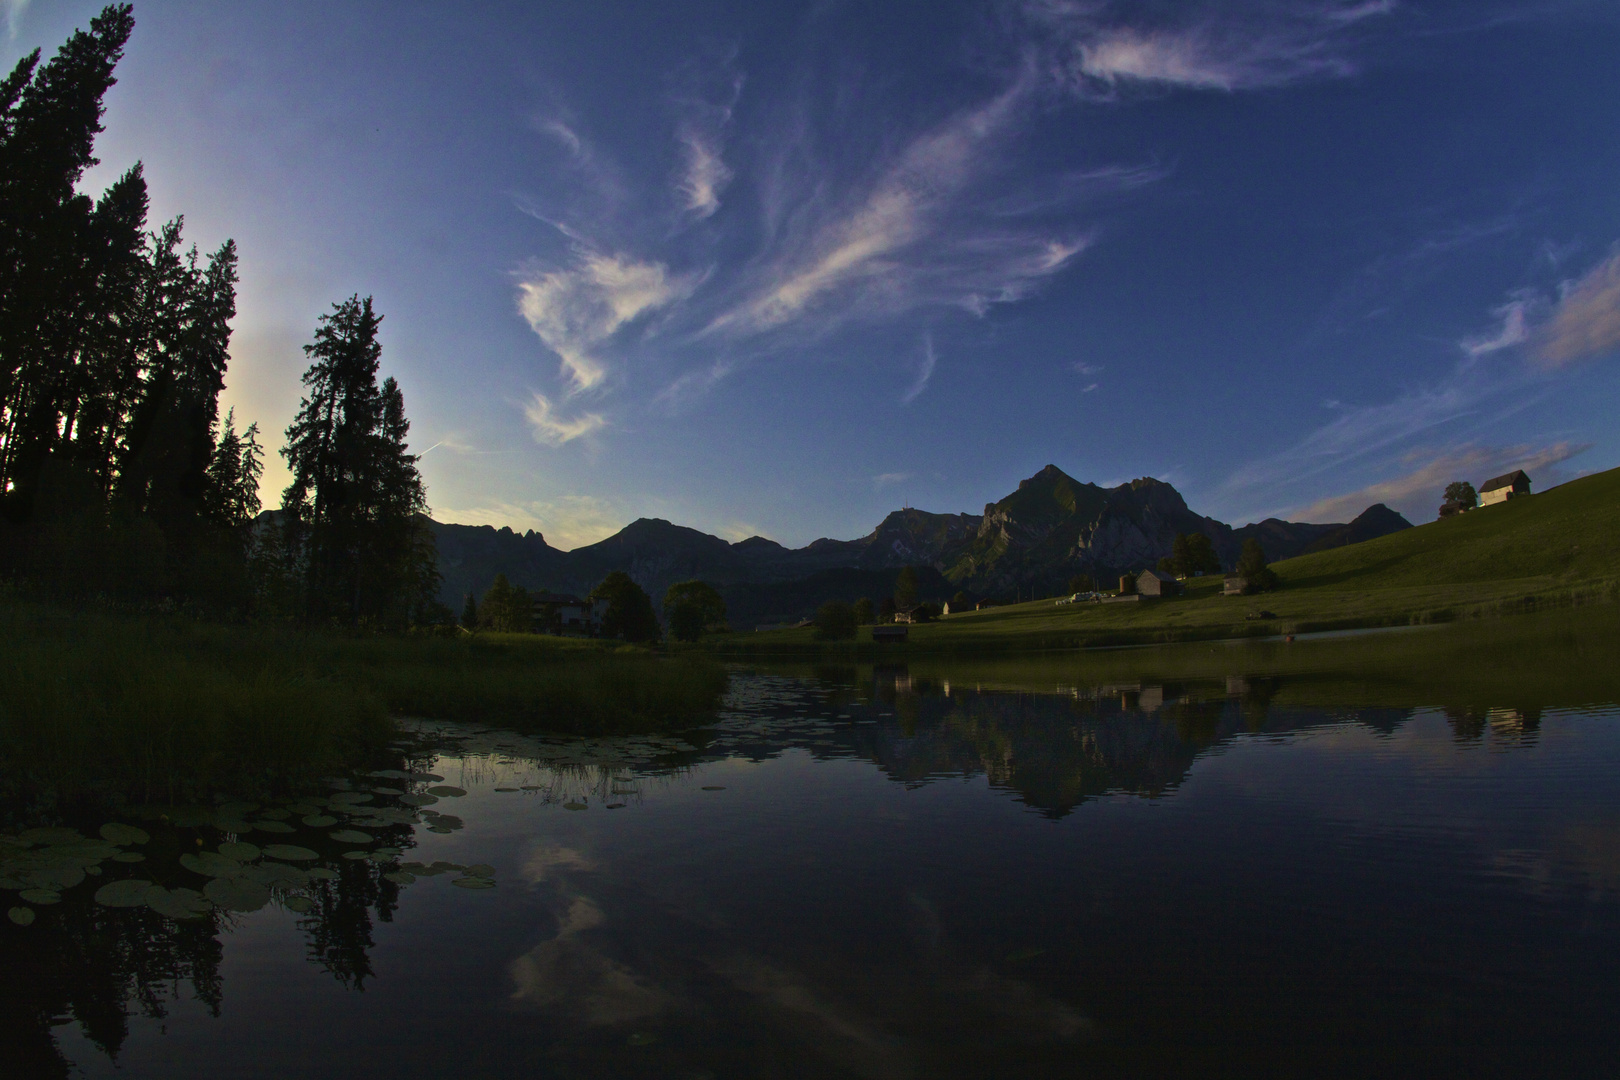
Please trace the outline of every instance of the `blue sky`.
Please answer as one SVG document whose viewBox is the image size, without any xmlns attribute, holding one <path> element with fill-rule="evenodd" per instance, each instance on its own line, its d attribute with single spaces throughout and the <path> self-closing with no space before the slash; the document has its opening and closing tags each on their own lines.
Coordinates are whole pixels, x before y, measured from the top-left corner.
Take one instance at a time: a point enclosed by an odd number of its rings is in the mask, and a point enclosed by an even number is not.
<svg viewBox="0 0 1620 1080">
<path fill-rule="evenodd" d="M 1539 486 L 1620 463 L 1620 8 L 1598 0 L 1251 0 L 806 3 L 142 3 L 88 188 L 144 160 L 157 220 L 184 212 L 188 235 L 206 249 L 235 236 L 243 265 L 227 402 L 282 443 L 316 316 L 350 293 L 373 294 L 384 316 L 385 368 L 402 382 L 436 517 L 537 529 L 562 548 L 595 541 L 639 516 L 660 516 L 735 539 L 757 533 L 791 544 L 863 534 L 893 507 L 977 511 L 1049 462 L 1101 484 L 1149 475 L 1174 482 L 1194 509 L 1238 524 L 1272 514 L 1341 521 L 1380 499 L 1423 521 L 1446 483 L 1526 466 Z M 0 0 L 7 65 L 36 44 L 51 50 L 99 4 Z M 269 505 L 286 479 L 276 459 L 266 478 Z"/>
</svg>

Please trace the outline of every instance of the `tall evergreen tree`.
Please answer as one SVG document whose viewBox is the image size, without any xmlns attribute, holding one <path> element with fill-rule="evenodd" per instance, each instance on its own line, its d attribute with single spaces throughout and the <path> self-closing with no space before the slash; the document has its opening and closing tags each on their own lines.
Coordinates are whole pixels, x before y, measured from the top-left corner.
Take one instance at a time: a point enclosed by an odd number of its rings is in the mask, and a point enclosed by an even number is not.
<svg viewBox="0 0 1620 1080">
<path fill-rule="evenodd" d="M 432 540 L 422 520 L 426 497 L 413 456 L 405 448 L 408 428 L 402 395 L 392 378 L 379 388 L 377 377 L 382 351 L 376 335 L 382 318 L 374 311 L 371 298 L 352 297 L 321 317 L 312 343 L 304 348 L 312 363 L 302 379 L 308 392 L 286 434 L 285 457 L 293 478 L 283 495 L 285 542 L 299 568 L 305 616 L 313 619 L 372 620 L 394 625 L 405 621 L 438 588 Z"/>
</svg>

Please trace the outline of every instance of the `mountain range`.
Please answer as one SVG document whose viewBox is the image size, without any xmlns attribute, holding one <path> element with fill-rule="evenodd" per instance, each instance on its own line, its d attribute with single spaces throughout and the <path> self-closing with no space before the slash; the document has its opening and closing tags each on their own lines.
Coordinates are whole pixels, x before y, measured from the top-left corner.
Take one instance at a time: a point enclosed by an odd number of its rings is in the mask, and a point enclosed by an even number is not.
<svg viewBox="0 0 1620 1080">
<path fill-rule="evenodd" d="M 539 532 L 432 522 L 443 578 L 442 599 L 458 611 L 466 594 L 483 594 L 498 572 L 525 589 L 585 594 L 612 570 L 625 571 L 658 601 L 669 584 L 690 579 L 706 580 L 722 592 L 734 628 L 803 618 L 826 600 L 888 596 L 899 568 L 915 566 L 923 598 L 942 599 L 961 591 L 998 600 L 1060 593 L 1072 576 L 1086 572 L 1103 585 L 1120 573 L 1151 567 L 1170 552 L 1177 533 L 1198 532 L 1208 535 L 1224 567 L 1234 566 L 1244 541 L 1255 536 L 1271 561 L 1366 540 L 1412 527 L 1401 515 L 1377 503 L 1349 523 L 1311 524 L 1269 519 L 1237 528 L 1191 511 L 1173 485 L 1147 477 L 1109 488 L 1075 480 L 1050 464 L 979 514 L 938 514 L 910 508 L 891 512 L 869 535 L 850 541 L 822 539 L 794 550 L 758 535 L 735 543 L 659 519 L 640 519 L 600 542 L 566 552 L 549 546 Z"/>
</svg>

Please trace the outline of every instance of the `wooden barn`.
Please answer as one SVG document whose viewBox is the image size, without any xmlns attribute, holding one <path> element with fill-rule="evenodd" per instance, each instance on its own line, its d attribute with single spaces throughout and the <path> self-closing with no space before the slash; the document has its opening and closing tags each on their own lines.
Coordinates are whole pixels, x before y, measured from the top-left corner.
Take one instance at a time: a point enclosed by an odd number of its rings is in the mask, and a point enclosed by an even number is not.
<svg viewBox="0 0 1620 1080">
<path fill-rule="evenodd" d="M 1479 490 L 1479 506 L 1486 506 L 1507 501 L 1513 497 L 1530 494 L 1530 478 L 1521 469 L 1488 480 Z"/>
<path fill-rule="evenodd" d="M 1183 591 L 1183 586 L 1175 577 L 1157 570 L 1149 569 L 1138 573 L 1136 581 L 1136 590 L 1139 595 L 1152 597 L 1176 595 Z"/>
</svg>

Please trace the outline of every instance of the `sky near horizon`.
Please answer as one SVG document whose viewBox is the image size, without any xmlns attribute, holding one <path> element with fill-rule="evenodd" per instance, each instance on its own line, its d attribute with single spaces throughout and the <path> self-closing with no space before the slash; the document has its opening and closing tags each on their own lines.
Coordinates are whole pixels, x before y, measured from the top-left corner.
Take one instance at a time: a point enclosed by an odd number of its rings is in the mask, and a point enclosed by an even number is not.
<svg viewBox="0 0 1620 1080">
<path fill-rule="evenodd" d="M 1620 12 L 1613 0 L 1072 0 L 880 2 L 220 3 L 141 0 L 87 191 L 143 160 L 156 223 L 177 214 L 204 250 L 237 239 L 242 272 L 225 403 L 269 433 L 265 504 L 275 506 L 287 477 L 278 456 L 317 316 L 350 294 L 373 295 L 383 316 L 384 370 L 400 379 L 435 518 L 537 529 L 563 549 L 600 540 L 637 517 L 661 517 L 736 540 L 757 533 L 790 545 L 866 534 L 892 508 L 977 512 L 1050 462 L 1079 479 L 1111 484 L 1146 475 L 1174 483 L 1194 510 L 1225 520 L 1346 520 L 1376 500 L 1428 521 L 1446 483 L 1526 467 L 1538 487 L 1620 464 Z M 7 68 L 33 46 L 52 53 L 101 3 L 0 0 L 0 45 Z"/>
</svg>

